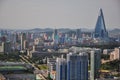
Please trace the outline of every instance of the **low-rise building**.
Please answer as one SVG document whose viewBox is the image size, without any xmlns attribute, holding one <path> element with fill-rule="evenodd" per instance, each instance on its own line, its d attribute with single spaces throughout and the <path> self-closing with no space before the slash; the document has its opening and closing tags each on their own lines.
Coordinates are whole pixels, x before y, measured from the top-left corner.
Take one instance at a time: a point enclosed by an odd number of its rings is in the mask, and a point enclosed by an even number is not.
<svg viewBox="0 0 120 80">
<path fill-rule="evenodd" d="M 114 51 L 113 50 L 110 54 L 110 60 L 118 60 L 116 59 L 120 60 L 120 46 L 119 48 L 115 48 Z"/>
</svg>

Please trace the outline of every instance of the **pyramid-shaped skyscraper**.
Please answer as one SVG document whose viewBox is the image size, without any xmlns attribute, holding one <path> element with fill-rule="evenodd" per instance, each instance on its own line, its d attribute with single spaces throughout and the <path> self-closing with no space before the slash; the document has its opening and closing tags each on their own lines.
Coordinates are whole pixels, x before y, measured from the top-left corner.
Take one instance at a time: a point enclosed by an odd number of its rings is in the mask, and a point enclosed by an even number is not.
<svg viewBox="0 0 120 80">
<path fill-rule="evenodd" d="M 104 18 L 103 11 L 102 13 L 102 9 L 100 9 L 100 11 L 97 21 L 95 29 L 95 32 L 94 37 L 97 38 L 108 38 L 108 33 L 106 29 Z"/>
</svg>

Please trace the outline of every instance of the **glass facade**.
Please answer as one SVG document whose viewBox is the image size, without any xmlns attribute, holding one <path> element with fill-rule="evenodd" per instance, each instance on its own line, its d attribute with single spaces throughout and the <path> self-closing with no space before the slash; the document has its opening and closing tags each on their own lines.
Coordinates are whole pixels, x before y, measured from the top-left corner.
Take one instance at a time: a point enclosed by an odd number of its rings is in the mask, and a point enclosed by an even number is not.
<svg viewBox="0 0 120 80">
<path fill-rule="evenodd" d="M 68 73 L 66 72 L 67 70 L 66 71 L 67 65 L 66 64 L 66 60 L 62 58 L 57 58 L 56 65 L 56 80 L 66 80 L 67 78 L 66 74 Z"/>
<path fill-rule="evenodd" d="M 88 58 L 85 54 L 87 53 L 81 55 L 77 54 L 68 54 L 67 57 L 67 80 L 88 80 Z"/>
<path fill-rule="evenodd" d="M 100 9 L 100 11 L 97 21 L 95 29 L 95 32 L 94 37 L 97 38 L 107 38 L 108 36 L 108 31 L 107 33 L 106 28 L 103 14 L 102 9 Z"/>
</svg>

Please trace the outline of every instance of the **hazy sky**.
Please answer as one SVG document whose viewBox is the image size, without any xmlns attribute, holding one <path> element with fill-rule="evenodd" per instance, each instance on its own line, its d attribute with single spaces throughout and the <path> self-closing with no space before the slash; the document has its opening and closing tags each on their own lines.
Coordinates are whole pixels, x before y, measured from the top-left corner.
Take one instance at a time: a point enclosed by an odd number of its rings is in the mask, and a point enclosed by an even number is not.
<svg viewBox="0 0 120 80">
<path fill-rule="evenodd" d="M 93 29 L 95 27 L 99 11 L 100 8 L 104 9 L 103 10 L 103 11 L 105 22 L 107 29 L 114 28 L 120 28 L 120 0 L 0 0 L 0 28 L 19 29 L 23 29 L 42 28 L 91 28 Z"/>
</svg>

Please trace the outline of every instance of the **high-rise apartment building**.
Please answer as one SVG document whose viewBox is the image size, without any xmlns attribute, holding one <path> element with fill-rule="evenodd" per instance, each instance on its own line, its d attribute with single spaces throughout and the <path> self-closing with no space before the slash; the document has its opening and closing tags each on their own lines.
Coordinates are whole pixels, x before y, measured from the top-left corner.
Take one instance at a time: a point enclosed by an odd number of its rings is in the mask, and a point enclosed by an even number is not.
<svg viewBox="0 0 120 80">
<path fill-rule="evenodd" d="M 56 58 L 47 58 L 47 62 L 48 70 L 48 74 L 50 74 L 50 77 L 54 80 L 56 76 L 55 77 L 56 69 Z M 56 80 L 57 80 L 57 79 L 56 78 Z"/>
<path fill-rule="evenodd" d="M 56 71 L 56 58 L 47 58 L 47 62 L 48 70 L 49 72 Z"/>
<path fill-rule="evenodd" d="M 83 53 L 77 54 L 76 54 L 71 53 L 67 54 L 67 80 L 88 80 L 88 58 L 87 53 Z"/>
<path fill-rule="evenodd" d="M 76 32 L 76 36 L 77 40 L 80 38 L 82 38 L 81 31 L 81 29 L 77 29 Z"/>
<path fill-rule="evenodd" d="M 59 40 L 58 31 L 56 28 L 53 33 L 53 40 L 55 44 L 58 44 L 58 38 Z"/>
<path fill-rule="evenodd" d="M 26 39 L 26 35 L 27 34 L 23 33 L 21 35 L 21 50 L 25 49 L 24 48 L 24 42 Z"/>
<path fill-rule="evenodd" d="M 11 42 L 7 42 L 9 41 L 5 42 L 0 42 L 0 53 L 4 53 L 7 54 L 11 52 Z"/>
<path fill-rule="evenodd" d="M 90 76 L 90 80 L 95 80 L 95 77 L 96 79 L 99 75 L 99 71 L 101 63 L 101 50 L 99 49 L 94 49 L 96 50 L 92 50 L 90 54 L 91 55 L 90 59 L 91 57 L 90 63 L 91 61 L 91 67 Z"/>
<path fill-rule="evenodd" d="M 24 41 L 23 47 L 24 46 L 23 48 L 26 49 L 28 48 L 28 42 L 29 41 L 25 40 Z"/>
<path fill-rule="evenodd" d="M 56 80 L 67 80 L 67 67 L 66 60 L 63 58 L 57 58 L 56 63 Z"/>
<path fill-rule="evenodd" d="M 0 53 L 4 53 L 4 42 L 0 42 Z"/>
</svg>

